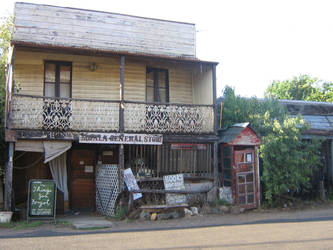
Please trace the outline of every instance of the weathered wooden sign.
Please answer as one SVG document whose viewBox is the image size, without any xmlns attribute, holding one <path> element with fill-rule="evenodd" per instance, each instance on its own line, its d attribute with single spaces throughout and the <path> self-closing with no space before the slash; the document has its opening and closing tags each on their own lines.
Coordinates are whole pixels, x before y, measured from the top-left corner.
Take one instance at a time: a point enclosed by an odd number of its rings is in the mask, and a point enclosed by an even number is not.
<svg viewBox="0 0 333 250">
<path fill-rule="evenodd" d="M 182 174 L 178 174 L 176 175 L 169 175 L 163 176 L 163 179 L 165 190 L 185 190 L 184 177 L 184 175 Z M 166 194 L 166 201 L 168 205 L 184 204 L 188 202 L 187 201 L 186 195 L 182 194 Z"/>
<path fill-rule="evenodd" d="M 29 181 L 28 191 L 27 218 L 27 223 L 29 219 L 38 218 L 53 218 L 55 222 L 56 210 L 56 183 L 52 180 L 34 179 Z"/>
<path fill-rule="evenodd" d="M 139 190 L 139 187 L 135 178 L 132 172 L 131 168 L 128 168 L 124 170 L 124 180 L 126 184 L 129 191 L 134 190 Z M 138 199 L 142 197 L 142 194 L 140 193 L 133 193 L 133 200 L 134 200 Z"/>
<path fill-rule="evenodd" d="M 79 136 L 79 143 L 83 143 L 106 144 L 133 144 L 154 145 L 161 145 L 163 142 L 163 135 L 159 134 L 137 134 L 117 133 L 81 133 Z"/>
</svg>

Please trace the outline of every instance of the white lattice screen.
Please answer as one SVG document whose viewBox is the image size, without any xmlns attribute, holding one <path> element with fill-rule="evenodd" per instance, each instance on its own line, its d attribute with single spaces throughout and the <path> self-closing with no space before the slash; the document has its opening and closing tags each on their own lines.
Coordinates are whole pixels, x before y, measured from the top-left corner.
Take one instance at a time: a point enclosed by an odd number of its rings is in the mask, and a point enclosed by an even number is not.
<svg viewBox="0 0 333 250">
<path fill-rule="evenodd" d="M 96 173 L 96 208 L 98 212 L 106 216 L 115 216 L 115 206 L 116 200 L 120 191 L 119 182 L 119 174 L 118 165 L 114 164 L 101 164 L 97 166 Z"/>
</svg>

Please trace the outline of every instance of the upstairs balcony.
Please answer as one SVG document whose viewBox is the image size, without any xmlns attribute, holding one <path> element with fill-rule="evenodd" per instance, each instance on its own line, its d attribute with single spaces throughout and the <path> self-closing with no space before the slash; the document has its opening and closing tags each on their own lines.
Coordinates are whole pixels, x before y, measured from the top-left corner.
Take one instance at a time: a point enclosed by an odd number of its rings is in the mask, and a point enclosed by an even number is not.
<svg viewBox="0 0 333 250">
<path fill-rule="evenodd" d="M 178 134 L 210 134 L 214 133 L 214 109 L 212 105 L 178 104 L 171 103 L 163 104 L 127 101 L 125 101 L 122 105 L 120 101 L 95 100 L 66 98 L 53 98 L 41 96 L 24 95 L 16 94 L 12 96 L 9 117 L 9 128 L 14 129 L 56 131 L 71 131 L 118 132 L 121 125 L 121 113 L 123 112 L 123 122 L 124 132 L 147 133 Z"/>
</svg>

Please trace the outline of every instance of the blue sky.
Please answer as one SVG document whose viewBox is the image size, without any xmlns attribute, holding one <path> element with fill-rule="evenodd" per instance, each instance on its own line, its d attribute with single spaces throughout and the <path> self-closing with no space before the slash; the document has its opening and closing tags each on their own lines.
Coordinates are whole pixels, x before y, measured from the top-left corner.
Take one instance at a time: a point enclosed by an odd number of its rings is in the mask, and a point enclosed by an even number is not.
<svg viewBox="0 0 333 250">
<path fill-rule="evenodd" d="M 152 0 L 93 1 L 77 0 L 66 1 L 62 0 L 51 0 L 47 1 L 31 0 L 29 2 L 106 11 L 187 22 L 195 23 L 197 30 L 197 58 L 220 62 L 217 69 L 217 92 L 219 96 L 225 85 L 230 85 L 235 87 L 237 93 L 246 96 L 252 96 L 263 97 L 264 91 L 273 80 L 281 80 L 288 79 L 301 74 L 307 74 L 328 81 L 333 81 L 333 1 L 327 0 L 210 0 L 203 1 L 189 0 L 170 0 L 166 1 Z M 14 0 L 5 0 L 1 5 L 0 16 L 9 15 L 12 11 L 14 4 Z"/>
</svg>

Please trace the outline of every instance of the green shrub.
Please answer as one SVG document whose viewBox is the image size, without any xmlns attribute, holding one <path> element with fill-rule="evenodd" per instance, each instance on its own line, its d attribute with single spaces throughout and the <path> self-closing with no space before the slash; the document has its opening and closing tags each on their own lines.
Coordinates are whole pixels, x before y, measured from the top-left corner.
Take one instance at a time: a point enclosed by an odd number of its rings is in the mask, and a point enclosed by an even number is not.
<svg viewBox="0 0 333 250">
<path fill-rule="evenodd" d="M 115 212 L 115 214 L 114 218 L 118 220 L 120 220 L 125 219 L 128 213 L 128 208 L 124 206 L 117 206 Z"/>
</svg>

